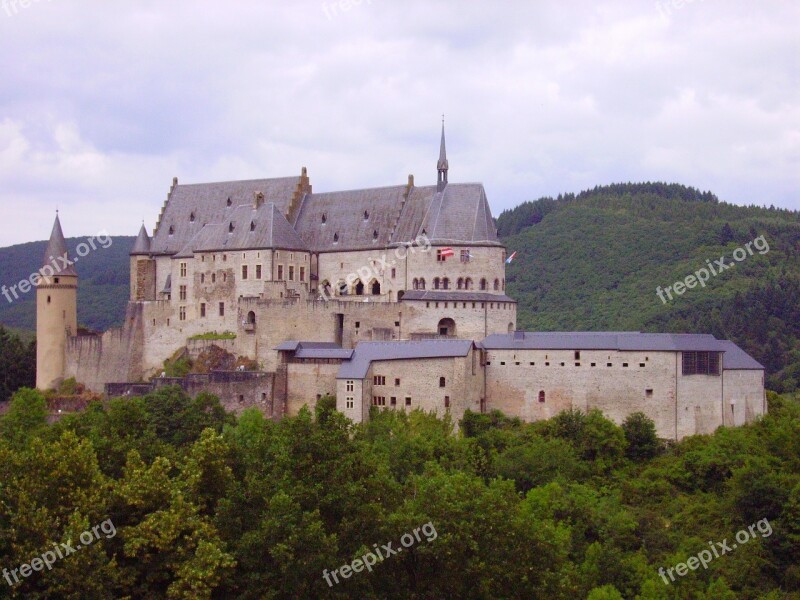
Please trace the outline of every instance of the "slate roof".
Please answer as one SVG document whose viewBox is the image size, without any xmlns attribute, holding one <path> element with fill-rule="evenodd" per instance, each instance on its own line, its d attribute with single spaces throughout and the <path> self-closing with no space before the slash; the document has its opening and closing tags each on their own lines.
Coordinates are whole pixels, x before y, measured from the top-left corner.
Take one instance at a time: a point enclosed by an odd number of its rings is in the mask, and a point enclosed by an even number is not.
<svg viewBox="0 0 800 600">
<path fill-rule="evenodd" d="M 142 224 L 136 240 L 132 249 L 129 255 L 142 255 L 149 254 L 150 250 L 151 242 L 150 238 L 147 233 L 145 226 Z"/>
<path fill-rule="evenodd" d="M 425 358 L 446 358 L 466 356 L 473 345 L 471 340 L 434 339 L 436 340 L 411 341 L 360 342 L 356 347 L 350 360 L 342 363 L 337 374 L 337 379 L 362 379 L 366 377 L 370 365 L 373 361 L 418 359 Z"/>
<path fill-rule="evenodd" d="M 734 343 L 728 340 L 723 340 L 722 343 L 725 347 L 725 352 L 723 356 L 723 370 L 763 370 L 766 368 L 759 363 Z"/>
<path fill-rule="evenodd" d="M 189 240 L 195 236 L 204 225 L 222 222 L 229 207 L 228 200 L 233 207 L 245 204 L 252 204 L 256 192 L 263 192 L 265 203 L 274 203 L 283 215 L 287 212 L 291 199 L 300 181 L 299 176 L 279 178 L 194 184 L 176 184 L 169 196 L 157 229 L 151 241 L 151 252 L 158 254 L 174 254 L 183 249 Z M 169 235 L 170 227 L 174 233 Z"/>
<path fill-rule="evenodd" d="M 336 359 L 349 360 L 353 353 L 353 349 L 345 349 L 333 342 L 315 342 L 290 340 L 281 343 L 273 349 L 279 351 L 288 351 L 293 352 L 296 358 L 322 359 Z"/>
<path fill-rule="evenodd" d="M 727 347 L 724 342 L 709 334 L 684 334 L 621 332 L 516 332 L 509 334 L 493 334 L 485 338 L 480 344 L 484 349 L 541 349 L 651 351 L 725 351 Z"/>
<path fill-rule="evenodd" d="M 467 183 L 465 184 L 448 184 L 441 193 L 437 192 L 431 197 L 418 232 L 424 231 L 433 244 L 499 244 L 493 221 L 483 185 L 479 183 Z"/>
<path fill-rule="evenodd" d="M 58 265 L 59 269 L 56 275 L 73 276 L 77 277 L 77 273 L 72 263 L 62 267 L 63 261 L 59 261 L 58 258 L 67 255 L 67 249 L 65 240 L 58 215 L 57 213 L 55 219 L 49 240 L 44 254 L 42 266 L 48 266 L 53 269 L 54 265 Z M 55 259 L 55 264 L 52 260 Z"/>
<path fill-rule="evenodd" d="M 189 257 L 195 252 L 273 248 L 289 250 L 307 251 L 305 244 L 278 209 L 275 204 L 270 202 L 255 208 L 251 203 L 232 207 L 226 211 L 220 223 L 208 224 L 201 228 L 174 257 Z"/>
<path fill-rule="evenodd" d="M 503 302 L 516 303 L 516 300 L 504 294 L 494 294 L 486 292 L 474 291 L 452 291 L 430 290 L 409 290 L 404 293 L 401 301 L 470 301 L 493 302 Z"/>
</svg>

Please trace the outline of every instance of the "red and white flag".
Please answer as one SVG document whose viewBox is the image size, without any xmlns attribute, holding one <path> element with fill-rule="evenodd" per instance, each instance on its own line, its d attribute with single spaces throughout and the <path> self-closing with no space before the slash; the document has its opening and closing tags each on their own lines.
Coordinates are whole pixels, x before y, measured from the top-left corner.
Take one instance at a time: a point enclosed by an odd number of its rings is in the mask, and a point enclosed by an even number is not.
<svg viewBox="0 0 800 600">
<path fill-rule="evenodd" d="M 445 247 L 440 250 L 440 255 L 444 258 L 454 256 L 454 250 L 450 247 Z"/>
</svg>

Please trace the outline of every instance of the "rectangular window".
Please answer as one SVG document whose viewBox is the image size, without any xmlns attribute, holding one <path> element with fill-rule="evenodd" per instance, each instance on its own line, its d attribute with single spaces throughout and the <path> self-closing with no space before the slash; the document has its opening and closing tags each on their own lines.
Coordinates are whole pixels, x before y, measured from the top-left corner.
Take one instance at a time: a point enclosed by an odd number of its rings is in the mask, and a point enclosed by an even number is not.
<svg viewBox="0 0 800 600">
<path fill-rule="evenodd" d="M 391 278 L 395 278 L 396 276 L 396 268 L 392 268 L 391 271 Z"/>
<path fill-rule="evenodd" d="M 373 405 L 378 406 L 385 406 L 386 404 L 386 398 L 382 396 L 373 396 Z"/>
<path fill-rule="evenodd" d="M 299 281 L 301 282 L 305 282 L 305 267 L 300 265 L 299 270 Z"/>
<path fill-rule="evenodd" d="M 395 386 L 400 386 L 400 378 L 395 378 L 394 382 Z"/>
<path fill-rule="evenodd" d="M 653 396 L 653 389 L 646 389 L 645 392 L 647 398 L 648 396 L 648 398 Z"/>
<path fill-rule="evenodd" d="M 436 252 L 436 258 L 437 262 L 443 262 L 445 261 L 445 257 L 442 254 L 442 250 L 440 249 L 439 248 Z"/>
<path fill-rule="evenodd" d="M 354 401 L 353 397 L 346 397 L 346 408 L 349 409 L 353 409 L 354 407 Z"/>
<path fill-rule="evenodd" d="M 187 294 L 187 286 L 185 285 L 180 285 L 179 288 L 179 299 L 182 300 L 186 300 Z"/>
<path fill-rule="evenodd" d="M 575 351 L 574 354 L 574 359 L 575 361 L 579 361 L 581 358 L 580 351 Z"/>
<path fill-rule="evenodd" d="M 242 265 L 242 279 L 245 280 L 248 278 L 248 266 L 246 265 Z"/>
<path fill-rule="evenodd" d="M 444 399 L 444 404 L 445 408 L 450 408 L 450 398 L 449 396 L 445 396 Z"/>
<path fill-rule="evenodd" d="M 291 265 L 289 266 L 288 267 L 288 280 L 290 281 L 294 281 L 294 267 L 295 266 Z"/>
<path fill-rule="evenodd" d="M 377 375 L 373 377 L 373 384 L 376 385 L 385 385 L 385 376 L 381 376 Z"/>
<path fill-rule="evenodd" d="M 181 306 L 179 309 L 179 320 L 183 321 L 186 320 L 186 310 L 185 306 Z"/>
<path fill-rule="evenodd" d="M 349 392 L 353 392 L 354 390 L 354 381 L 352 380 L 347 380 L 346 383 L 346 391 Z"/>
<path fill-rule="evenodd" d="M 258 264 L 257 264 L 255 268 L 255 278 L 259 280 L 262 278 L 262 265 Z"/>
<path fill-rule="evenodd" d="M 392 406 L 396 406 L 397 402 L 397 398 L 395 397 L 391 397 L 390 400 L 390 405 Z"/>
<path fill-rule="evenodd" d="M 471 256 L 470 251 L 467 249 L 462 249 L 460 252 L 460 262 L 465 263 L 466 263 L 470 262 Z"/>
<path fill-rule="evenodd" d="M 206 315 L 206 305 L 205 303 L 201 303 L 200 306 L 200 317 L 205 317 Z"/>
<path fill-rule="evenodd" d="M 682 375 L 693 375 L 697 374 L 708 375 L 719 375 L 719 352 L 697 351 L 699 352 L 682 352 Z"/>
<path fill-rule="evenodd" d="M 187 263 L 185 262 L 181 262 L 180 265 L 180 275 L 181 277 L 185 277 L 187 273 Z"/>
<path fill-rule="evenodd" d="M 283 281 L 283 265 L 278 265 L 277 268 L 277 280 L 281 281 L 282 279 Z"/>
<path fill-rule="evenodd" d="M 224 302 L 219 302 L 219 316 L 224 316 Z"/>
<path fill-rule="evenodd" d="M 405 397 L 405 406 L 411 406 L 411 397 Z"/>
</svg>

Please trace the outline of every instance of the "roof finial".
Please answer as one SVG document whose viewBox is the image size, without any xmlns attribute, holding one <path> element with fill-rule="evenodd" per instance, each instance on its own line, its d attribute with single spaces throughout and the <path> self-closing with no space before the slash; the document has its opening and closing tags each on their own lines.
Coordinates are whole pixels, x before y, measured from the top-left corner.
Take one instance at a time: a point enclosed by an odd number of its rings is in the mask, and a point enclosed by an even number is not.
<svg viewBox="0 0 800 600">
<path fill-rule="evenodd" d="M 449 166 L 446 155 L 444 120 L 444 114 L 442 114 L 442 127 L 439 159 L 437 165 L 438 176 L 437 185 L 437 191 L 443 191 L 448 181 L 448 172 Z"/>
</svg>

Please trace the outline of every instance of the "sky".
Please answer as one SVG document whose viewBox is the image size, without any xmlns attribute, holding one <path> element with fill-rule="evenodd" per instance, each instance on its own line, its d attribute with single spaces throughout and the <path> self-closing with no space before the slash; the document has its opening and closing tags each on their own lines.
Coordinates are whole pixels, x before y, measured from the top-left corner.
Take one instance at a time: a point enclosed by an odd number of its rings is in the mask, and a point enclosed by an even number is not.
<svg viewBox="0 0 800 600">
<path fill-rule="evenodd" d="M 57 208 L 66 236 L 135 235 L 143 221 L 151 233 L 174 176 L 182 183 L 292 176 L 306 166 L 316 192 L 404 184 L 412 172 L 418 185 L 435 183 L 441 120 L 445 114 L 450 182 L 483 182 L 494 214 L 525 201 L 615 182 L 668 181 L 711 191 L 726 202 L 800 209 L 800 1 L 676 0 L 617 2 L 346 0 L 240 1 L 0 0 L 0 246 L 47 238 Z"/>
</svg>

